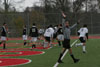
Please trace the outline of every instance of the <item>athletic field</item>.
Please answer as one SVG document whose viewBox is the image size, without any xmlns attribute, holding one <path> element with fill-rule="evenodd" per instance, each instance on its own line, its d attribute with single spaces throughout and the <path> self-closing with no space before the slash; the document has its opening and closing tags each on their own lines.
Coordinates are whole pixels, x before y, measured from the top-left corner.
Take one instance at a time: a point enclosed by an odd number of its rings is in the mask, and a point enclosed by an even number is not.
<svg viewBox="0 0 100 67">
<path fill-rule="evenodd" d="M 7 43 L 7 48 L 6 50 L 2 50 L 2 44 L 0 47 L 0 66 L 15 67 L 54 67 L 54 65 L 55 65 L 61 51 L 62 47 L 59 47 L 57 43 L 55 42 L 52 44 L 57 45 L 52 48 L 43 49 L 42 47 L 38 45 L 39 46 L 35 49 L 31 49 L 33 50 L 29 49 L 31 48 L 31 45 L 25 46 L 23 46 L 22 42 L 23 42 L 22 40 L 10 39 Z M 82 53 L 82 48 L 81 46 L 77 47 L 76 48 L 73 44 L 72 51 L 73 49 L 73 55 L 74 53 L 75 57 L 80 59 L 79 63 L 73 63 L 72 59 L 68 53 L 65 55 L 63 61 L 65 63 L 58 64 L 58 66 L 56 67 L 100 67 L 100 51 L 99 53 L 100 49 L 100 41 L 99 37 L 92 38 L 91 36 L 91 40 L 90 38 L 87 42 L 86 49 L 87 49 L 87 53 L 85 54 Z M 76 39 L 72 39 L 71 42 L 71 44 L 76 41 Z"/>
</svg>

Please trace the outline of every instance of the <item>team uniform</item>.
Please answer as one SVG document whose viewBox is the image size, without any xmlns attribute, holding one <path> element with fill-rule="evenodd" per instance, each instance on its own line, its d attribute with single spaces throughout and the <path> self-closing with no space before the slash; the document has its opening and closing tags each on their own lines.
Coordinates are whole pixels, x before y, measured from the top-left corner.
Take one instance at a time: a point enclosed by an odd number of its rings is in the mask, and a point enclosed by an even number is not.
<svg viewBox="0 0 100 67">
<path fill-rule="evenodd" d="M 27 29 L 25 27 L 23 30 L 23 35 L 22 38 L 23 36 L 23 40 L 27 40 Z"/>
<path fill-rule="evenodd" d="M 84 28 L 80 28 L 79 32 L 78 30 L 79 38 L 79 39 L 81 43 L 74 45 L 77 46 L 83 46 L 83 53 L 86 53 L 86 49 L 85 42 L 86 44 L 86 39 L 88 39 L 88 31 L 87 27 L 82 27 Z"/>
<path fill-rule="evenodd" d="M 50 45 L 48 46 L 52 47 L 51 43 L 52 37 L 53 39 L 54 29 L 50 27 L 46 29 L 44 34 L 44 38 L 45 38 L 43 47 L 46 48 L 44 47 L 49 47 L 46 45 Z"/>
<path fill-rule="evenodd" d="M 2 27 L 1 36 L 1 41 L 6 41 L 7 39 L 7 31 L 5 27 L 5 26 Z"/>
<path fill-rule="evenodd" d="M 64 39 L 64 37 L 63 33 L 62 28 L 59 28 L 57 32 L 57 39 L 61 41 L 65 40 Z"/>
<path fill-rule="evenodd" d="M 50 44 L 51 40 L 52 36 L 53 37 L 54 32 L 53 28 L 49 27 L 51 28 L 47 28 L 44 34 L 45 40 L 49 42 Z"/>
<path fill-rule="evenodd" d="M 58 29 L 57 27 L 54 27 L 54 31 L 53 38 L 55 39 L 57 37 L 57 33 Z"/>
<path fill-rule="evenodd" d="M 30 28 L 30 36 L 32 37 L 31 41 L 34 42 L 36 42 L 38 37 L 38 28 L 37 30 L 36 26 L 32 26 L 32 28 Z"/>
<path fill-rule="evenodd" d="M 86 41 L 86 34 L 88 34 L 88 29 L 86 28 L 82 28 L 78 31 L 79 35 L 79 41 L 80 39 L 81 43 L 85 43 Z"/>
<path fill-rule="evenodd" d="M 6 30 L 5 26 L 3 26 L 1 32 L 1 40 L 0 44 L 4 43 L 3 44 L 3 49 L 6 49 L 6 45 L 7 35 L 7 28 Z"/>
</svg>

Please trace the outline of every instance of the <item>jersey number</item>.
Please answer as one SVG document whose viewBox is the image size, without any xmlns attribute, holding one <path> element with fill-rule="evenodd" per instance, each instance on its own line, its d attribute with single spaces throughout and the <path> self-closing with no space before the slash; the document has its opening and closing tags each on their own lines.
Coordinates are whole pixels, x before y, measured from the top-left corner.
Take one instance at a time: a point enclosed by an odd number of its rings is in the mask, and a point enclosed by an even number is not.
<svg viewBox="0 0 100 67">
<path fill-rule="evenodd" d="M 62 29 L 59 31 L 63 32 Z"/>
<path fill-rule="evenodd" d="M 34 29 L 32 29 L 32 32 L 36 32 L 36 30 Z"/>
<path fill-rule="evenodd" d="M 49 28 L 47 31 L 48 32 L 50 32 Z"/>
</svg>

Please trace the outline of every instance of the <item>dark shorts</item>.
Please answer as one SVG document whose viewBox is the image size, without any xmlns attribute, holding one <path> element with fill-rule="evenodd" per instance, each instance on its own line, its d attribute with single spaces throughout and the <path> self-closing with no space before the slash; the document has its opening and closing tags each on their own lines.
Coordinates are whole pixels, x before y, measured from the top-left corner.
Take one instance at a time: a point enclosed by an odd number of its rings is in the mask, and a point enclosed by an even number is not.
<svg viewBox="0 0 100 67">
<path fill-rule="evenodd" d="M 81 43 L 85 43 L 86 41 L 84 37 L 80 37 L 79 39 Z"/>
<path fill-rule="evenodd" d="M 70 49 L 71 48 L 70 45 L 70 39 L 64 39 L 63 44 L 63 48 Z"/>
<path fill-rule="evenodd" d="M 53 34 L 53 39 L 56 39 L 57 37 L 57 33 Z"/>
<path fill-rule="evenodd" d="M 45 37 L 45 40 L 49 42 L 51 41 L 50 37 Z"/>
</svg>

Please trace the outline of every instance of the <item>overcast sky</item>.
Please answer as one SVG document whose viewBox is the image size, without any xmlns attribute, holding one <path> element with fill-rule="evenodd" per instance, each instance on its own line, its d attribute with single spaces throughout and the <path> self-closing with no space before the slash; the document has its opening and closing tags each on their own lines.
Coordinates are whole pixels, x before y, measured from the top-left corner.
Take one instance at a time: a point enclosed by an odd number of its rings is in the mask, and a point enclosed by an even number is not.
<svg viewBox="0 0 100 67">
<path fill-rule="evenodd" d="M 26 1 L 20 4 L 16 4 L 16 6 L 15 6 L 17 10 L 23 11 L 21 10 L 23 10 L 27 7 L 32 7 L 34 3 L 35 5 L 37 1 L 38 2 L 40 1 L 38 0 L 24 0 Z M 17 1 L 19 0 L 15 0 Z"/>
</svg>

